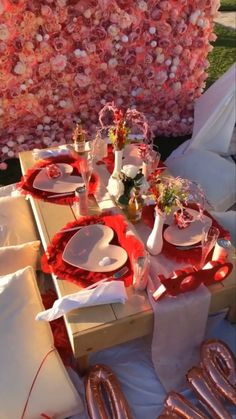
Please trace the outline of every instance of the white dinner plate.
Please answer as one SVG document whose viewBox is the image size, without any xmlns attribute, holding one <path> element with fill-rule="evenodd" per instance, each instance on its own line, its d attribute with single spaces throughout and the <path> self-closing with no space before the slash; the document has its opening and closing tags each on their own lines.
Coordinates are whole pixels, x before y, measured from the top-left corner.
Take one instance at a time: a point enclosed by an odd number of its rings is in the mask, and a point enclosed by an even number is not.
<svg viewBox="0 0 236 419">
<path fill-rule="evenodd" d="M 33 183 L 33 187 L 39 190 L 55 193 L 66 193 L 73 192 L 76 188 L 80 186 L 84 183 L 82 177 L 78 176 L 72 176 L 73 167 L 69 164 L 63 163 L 57 163 L 58 167 L 62 170 L 62 176 L 53 179 L 49 178 L 46 171 L 46 167 L 39 171 L 39 172 L 35 178 Z"/>
<path fill-rule="evenodd" d="M 202 230 L 204 226 L 211 226 L 212 222 L 211 218 L 205 215 L 204 214 L 202 220 L 197 219 L 199 212 L 195 210 L 187 208 L 187 211 L 194 217 L 195 221 L 192 221 L 188 227 L 183 229 L 179 229 L 177 225 L 173 224 L 166 228 L 164 232 L 164 237 L 166 241 L 174 245 L 181 246 L 187 246 L 195 244 L 201 241 L 202 235 Z"/>
<path fill-rule="evenodd" d="M 110 272 L 117 269 L 123 265 L 127 259 L 127 252 L 119 246 L 109 244 L 114 235 L 113 230 L 109 227 L 103 225 L 96 224 L 83 227 L 70 239 L 65 248 L 62 256 L 63 260 L 71 265 L 81 268 L 88 271 L 97 272 Z M 110 262 L 108 265 L 102 266 L 98 263 L 105 258 L 104 257 L 110 258 Z"/>
</svg>

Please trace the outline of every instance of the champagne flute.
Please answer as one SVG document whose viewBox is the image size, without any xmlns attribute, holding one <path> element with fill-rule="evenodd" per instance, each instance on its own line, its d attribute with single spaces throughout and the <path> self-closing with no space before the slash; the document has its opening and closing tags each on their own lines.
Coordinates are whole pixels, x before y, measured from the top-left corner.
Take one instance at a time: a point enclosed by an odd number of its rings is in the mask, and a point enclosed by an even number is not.
<svg viewBox="0 0 236 419">
<path fill-rule="evenodd" d="M 200 270 L 204 266 L 208 255 L 215 245 L 219 235 L 219 229 L 213 226 L 212 225 L 209 229 L 209 226 L 204 226 L 202 230 L 202 236 L 201 245 L 202 249 L 201 258 L 199 266 Z"/>
<path fill-rule="evenodd" d="M 133 277 L 133 286 L 136 291 L 142 291 L 146 289 L 147 284 L 150 265 L 150 257 L 149 253 L 145 250 L 144 250 L 142 255 L 138 255 L 134 253 L 132 257 Z"/>
<path fill-rule="evenodd" d="M 89 181 L 90 181 L 93 170 L 93 160 L 91 159 L 82 159 L 82 160 L 80 163 L 80 170 L 84 183 L 86 187 L 86 190 L 88 190 L 89 185 Z"/>
</svg>

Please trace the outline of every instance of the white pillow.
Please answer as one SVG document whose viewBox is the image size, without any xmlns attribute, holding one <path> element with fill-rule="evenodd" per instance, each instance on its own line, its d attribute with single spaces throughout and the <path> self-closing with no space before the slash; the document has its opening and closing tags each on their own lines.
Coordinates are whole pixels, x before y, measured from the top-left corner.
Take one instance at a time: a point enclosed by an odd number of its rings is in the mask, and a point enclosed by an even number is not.
<svg viewBox="0 0 236 419">
<path fill-rule="evenodd" d="M 0 197 L 5 196 L 11 196 L 13 194 L 17 194 L 16 186 L 15 182 L 14 184 L 12 184 L 5 186 L 0 187 Z M 18 193 L 20 193 L 19 191 Z"/>
<path fill-rule="evenodd" d="M 183 155 L 175 158 L 168 158 L 165 162 L 172 175 L 189 179 L 200 183 L 205 192 L 207 198 L 215 211 L 225 211 L 231 207 L 236 201 L 235 181 L 236 177 L 236 165 L 232 163 L 212 152 L 198 149 L 191 149 Z"/>
<path fill-rule="evenodd" d="M 5 275 L 16 271 L 30 265 L 35 269 L 40 269 L 40 254 L 39 249 L 40 245 L 40 241 L 29 242 L 24 244 L 13 246 L 0 247 L 0 275 Z"/>
<path fill-rule="evenodd" d="M 6 196 L 4 197 L 0 197 L 0 225 L 7 225 L 7 233 L 5 239 L 1 245 L 4 246 L 16 245 L 32 241 L 38 240 L 38 234 L 36 233 L 36 229 L 30 204 L 25 198 L 21 196 L 17 197 Z"/>
<path fill-rule="evenodd" d="M 234 63 L 228 70 L 199 97 L 194 106 L 194 126 L 191 140 L 189 144 L 189 148 L 193 148 L 204 149 L 215 152 L 219 154 L 228 154 L 232 135 L 235 123 L 235 112 L 236 88 L 235 84 L 236 64 Z"/>
<path fill-rule="evenodd" d="M 1 373 L 0 388 L 0 419 L 12 419 L 21 417 L 32 383 L 39 368 L 45 357 L 53 347 L 53 339 L 50 327 L 47 322 L 35 322 L 35 315 L 44 308 L 42 304 L 32 267 L 27 267 L 12 274 L 0 277 L 0 305 L 1 309 L 0 326 L 1 343 L 0 348 L 0 369 Z M 40 370 L 32 390 L 24 419 L 38 419 L 42 413 L 56 419 L 63 419 L 69 416 L 83 411 L 83 406 L 80 397 L 74 388 L 58 354 L 56 350 L 47 356 Z"/>
</svg>

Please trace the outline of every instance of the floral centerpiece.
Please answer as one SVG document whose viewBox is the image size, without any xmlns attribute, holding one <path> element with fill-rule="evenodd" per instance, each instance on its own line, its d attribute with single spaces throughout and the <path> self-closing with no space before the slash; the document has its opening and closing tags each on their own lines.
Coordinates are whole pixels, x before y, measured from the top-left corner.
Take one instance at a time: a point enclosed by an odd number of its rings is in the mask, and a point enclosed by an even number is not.
<svg viewBox="0 0 236 419">
<path fill-rule="evenodd" d="M 139 188 L 141 192 L 142 191 L 146 188 L 147 188 L 148 185 L 144 177 L 141 169 L 140 169 L 136 166 L 129 164 L 128 165 L 124 165 L 119 175 L 119 180 L 117 183 L 117 188 L 118 188 L 116 192 L 117 200 L 118 203 L 123 206 L 127 206 L 131 195 L 134 188 Z"/>
<path fill-rule="evenodd" d="M 155 219 L 153 229 L 147 241 L 147 247 L 150 253 L 155 255 L 161 252 L 163 244 L 162 232 L 164 223 L 166 216 L 175 211 L 175 221 L 179 228 L 186 228 L 191 222 L 196 220 L 196 216 L 194 219 L 188 212 L 185 207 L 191 203 L 197 205 L 199 212 L 197 219 L 202 217 L 205 204 L 205 197 L 202 189 L 200 185 L 183 178 L 165 177 L 160 178 L 154 174 L 150 180 L 150 193 L 156 205 L 155 208 Z"/>
<path fill-rule="evenodd" d="M 129 142 L 129 134 L 134 126 L 142 131 L 145 144 L 152 144 L 152 132 L 144 115 L 144 114 L 134 109 L 128 109 L 124 111 L 116 107 L 116 105 L 112 102 L 108 102 L 101 110 L 99 113 L 99 121 L 101 126 L 101 130 L 108 129 L 109 135 L 114 148 L 115 159 L 114 160 L 114 169 L 108 183 L 108 190 L 111 196 L 112 196 L 117 200 L 119 197 L 119 189 L 126 184 L 126 191 L 131 181 L 124 178 L 125 174 L 121 172 L 122 167 L 123 151 L 125 147 Z M 125 202 L 128 198 L 129 194 L 125 194 L 126 199 L 122 198 Z M 112 123 L 109 120 L 110 113 L 112 116 Z"/>
<path fill-rule="evenodd" d="M 128 136 L 131 131 L 131 127 L 134 125 L 141 129 L 144 136 L 144 143 L 152 143 L 152 132 L 145 117 L 143 113 L 140 112 L 135 109 L 127 109 L 125 112 L 115 106 L 114 102 L 108 102 L 101 110 L 99 113 L 99 121 L 102 129 L 109 129 L 109 138 L 110 138 L 115 150 L 122 150 L 129 141 Z M 111 124 L 104 123 L 104 119 L 109 115 L 107 114 L 112 113 L 113 119 Z"/>
</svg>

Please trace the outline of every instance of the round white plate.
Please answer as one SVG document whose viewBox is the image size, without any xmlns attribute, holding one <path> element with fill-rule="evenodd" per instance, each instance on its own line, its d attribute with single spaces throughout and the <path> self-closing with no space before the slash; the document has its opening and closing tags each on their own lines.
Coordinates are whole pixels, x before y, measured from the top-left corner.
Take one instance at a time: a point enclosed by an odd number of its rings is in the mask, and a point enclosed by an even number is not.
<svg viewBox="0 0 236 419">
<path fill-rule="evenodd" d="M 46 167 L 41 169 L 35 178 L 33 183 L 33 187 L 40 190 L 55 193 L 66 193 L 73 192 L 76 188 L 80 186 L 84 183 L 82 177 L 78 176 L 71 176 L 72 170 L 73 172 L 73 168 L 70 164 L 62 163 L 57 163 L 62 172 L 62 176 L 54 179 L 49 178 L 46 171 Z"/>
<path fill-rule="evenodd" d="M 173 224 L 166 228 L 164 232 L 164 237 L 166 241 L 174 245 L 181 246 L 187 246 L 195 244 L 201 241 L 202 235 L 202 229 L 205 225 L 211 227 L 212 221 L 210 217 L 204 215 L 202 220 L 196 219 L 199 214 L 199 212 L 195 210 L 187 208 L 187 211 L 194 217 L 195 221 L 192 221 L 188 227 L 184 229 L 179 229 L 177 225 Z"/>
<path fill-rule="evenodd" d="M 109 243 L 112 239 L 114 235 L 113 230 L 109 227 L 97 224 L 96 224 L 83 227 L 70 239 L 65 248 L 62 257 L 65 262 L 88 271 L 97 272 L 110 272 L 117 269 L 123 265 L 127 259 L 127 254 L 125 250 L 119 246 L 115 245 L 110 245 Z M 100 266 L 99 262 L 105 257 L 110 257 L 110 263 L 105 266 Z"/>
</svg>

